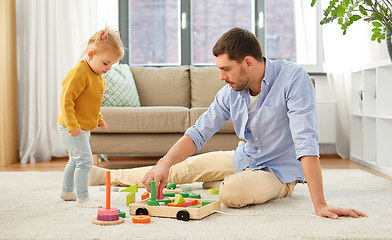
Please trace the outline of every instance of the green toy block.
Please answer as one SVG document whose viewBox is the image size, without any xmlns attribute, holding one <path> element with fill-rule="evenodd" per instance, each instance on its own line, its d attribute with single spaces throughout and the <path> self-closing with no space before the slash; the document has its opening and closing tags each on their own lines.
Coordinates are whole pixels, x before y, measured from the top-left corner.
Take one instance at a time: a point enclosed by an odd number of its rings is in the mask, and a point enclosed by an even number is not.
<svg viewBox="0 0 392 240">
<path fill-rule="evenodd" d="M 168 203 L 171 203 L 171 200 L 167 198 L 164 198 L 157 201 L 162 202 L 164 202 L 166 206 Z"/>
<path fill-rule="evenodd" d="M 138 184 L 134 184 L 136 185 L 133 185 L 129 187 L 122 190 L 120 191 L 123 192 L 138 192 Z"/>
<path fill-rule="evenodd" d="M 163 193 L 163 196 L 166 197 L 175 197 L 175 192 L 171 192 L 167 193 Z"/>
<path fill-rule="evenodd" d="M 128 206 L 133 203 L 135 203 L 135 192 L 131 192 L 126 196 L 127 206 Z"/>
<path fill-rule="evenodd" d="M 187 192 L 180 192 L 179 194 L 183 196 L 184 198 L 188 197 L 189 193 Z"/>
<path fill-rule="evenodd" d="M 197 193 L 189 192 L 188 198 L 190 198 L 201 199 L 201 195 Z"/>
<path fill-rule="evenodd" d="M 185 202 L 185 201 L 182 195 L 178 194 L 177 194 L 175 199 L 174 204 L 177 204 Z"/>
<path fill-rule="evenodd" d="M 215 202 L 215 200 L 205 200 L 203 201 L 202 202 L 202 206 L 208 205 L 209 204 Z"/>
<path fill-rule="evenodd" d="M 119 211 L 119 217 L 125 218 L 126 217 L 126 213 L 125 212 Z"/>
</svg>

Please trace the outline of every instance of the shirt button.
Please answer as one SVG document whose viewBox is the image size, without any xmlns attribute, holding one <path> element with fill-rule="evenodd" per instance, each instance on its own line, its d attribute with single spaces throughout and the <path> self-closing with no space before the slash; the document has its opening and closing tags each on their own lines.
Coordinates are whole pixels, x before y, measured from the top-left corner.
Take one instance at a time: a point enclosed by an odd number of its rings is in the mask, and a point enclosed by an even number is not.
<svg viewBox="0 0 392 240">
<path fill-rule="evenodd" d="M 258 140 L 258 138 L 255 138 L 255 140 Z"/>
<path fill-rule="evenodd" d="M 98 119 L 97 115 L 96 117 L 95 115 L 95 119 Z"/>
<path fill-rule="evenodd" d="M 251 160 L 254 161 L 254 159 Z"/>
<path fill-rule="evenodd" d="M 103 90 L 102 89 L 100 93 L 103 94 Z"/>
<path fill-rule="evenodd" d="M 91 129 L 92 130 L 94 130 L 93 126 Z"/>
<path fill-rule="evenodd" d="M 258 150 L 258 154 L 259 153 L 262 151 Z"/>
</svg>

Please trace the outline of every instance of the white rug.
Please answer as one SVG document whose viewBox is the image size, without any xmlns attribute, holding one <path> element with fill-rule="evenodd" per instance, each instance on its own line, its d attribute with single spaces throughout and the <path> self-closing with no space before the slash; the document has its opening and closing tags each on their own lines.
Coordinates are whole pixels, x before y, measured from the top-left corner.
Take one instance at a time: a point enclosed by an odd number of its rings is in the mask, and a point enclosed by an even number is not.
<svg viewBox="0 0 392 240">
<path fill-rule="evenodd" d="M 126 203 L 126 192 L 112 192 L 112 206 L 128 213 L 123 224 L 111 226 L 101 226 L 92 224 L 91 220 L 97 215 L 97 209 L 87 209 L 75 207 L 75 202 L 63 202 L 59 197 L 63 172 L 0 172 L 0 239 L 172 239 L 307 239 L 392 239 L 392 182 L 360 170 L 341 170 L 329 169 L 323 171 L 326 200 L 331 205 L 354 208 L 368 214 L 367 218 L 356 219 L 345 217 L 333 220 L 316 216 L 306 185 L 298 184 L 292 197 L 270 201 L 264 204 L 250 206 L 239 209 L 230 209 L 222 205 L 221 211 L 226 213 L 215 213 L 201 220 L 191 220 L 186 222 L 168 218 L 153 218 L 149 224 L 133 224 Z M 100 187 L 90 187 L 90 197 L 95 200 L 105 205 L 105 191 L 100 191 Z M 193 191 L 202 194 L 202 198 L 211 199 L 216 199 L 218 195 L 211 195 L 205 190 L 200 187 L 200 182 L 193 185 Z M 145 189 L 140 189 L 135 199 L 139 200 Z"/>
</svg>

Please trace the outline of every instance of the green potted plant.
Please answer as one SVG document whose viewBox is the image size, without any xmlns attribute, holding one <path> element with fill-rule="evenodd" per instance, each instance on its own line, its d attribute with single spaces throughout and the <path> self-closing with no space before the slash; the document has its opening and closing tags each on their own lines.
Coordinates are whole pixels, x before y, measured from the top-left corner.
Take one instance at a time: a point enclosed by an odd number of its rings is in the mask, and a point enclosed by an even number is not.
<svg viewBox="0 0 392 240">
<path fill-rule="evenodd" d="M 348 27 L 356 21 L 363 19 L 364 21 L 371 22 L 373 26 L 371 40 L 375 41 L 376 40 L 380 43 L 382 40 L 387 39 L 388 51 L 392 61 L 392 46 L 391 42 L 392 22 L 392 0 L 331 0 L 328 7 L 323 11 L 323 18 L 320 23 L 321 25 L 329 23 L 337 19 L 337 21 L 343 31 L 343 35 L 345 35 Z M 312 0 L 311 6 L 315 6 L 316 0 Z"/>
</svg>

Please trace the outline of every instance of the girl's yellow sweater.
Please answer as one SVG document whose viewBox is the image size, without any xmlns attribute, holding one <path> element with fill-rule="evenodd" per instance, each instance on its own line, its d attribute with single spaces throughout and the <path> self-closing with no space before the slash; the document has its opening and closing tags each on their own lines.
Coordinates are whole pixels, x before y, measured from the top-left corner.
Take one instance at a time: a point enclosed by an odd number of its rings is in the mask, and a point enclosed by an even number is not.
<svg viewBox="0 0 392 240">
<path fill-rule="evenodd" d="M 106 82 L 103 76 L 95 74 L 86 63 L 83 59 L 78 64 L 69 71 L 62 83 L 62 91 L 60 99 L 61 109 L 57 121 L 62 125 L 67 127 L 68 132 L 76 129 L 80 127 L 84 130 L 91 131 L 97 127 L 99 121 L 103 121 L 103 117 L 100 112 L 102 99 L 106 86 Z"/>
</svg>

